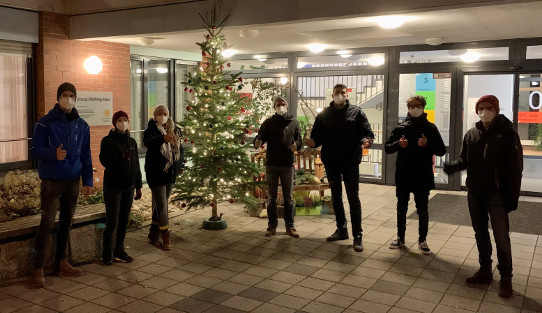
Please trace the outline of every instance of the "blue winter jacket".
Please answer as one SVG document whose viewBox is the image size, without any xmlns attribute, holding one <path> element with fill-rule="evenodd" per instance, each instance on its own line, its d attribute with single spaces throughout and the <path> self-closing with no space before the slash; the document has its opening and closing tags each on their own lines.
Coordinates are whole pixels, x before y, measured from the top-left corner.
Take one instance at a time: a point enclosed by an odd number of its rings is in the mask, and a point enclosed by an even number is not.
<svg viewBox="0 0 542 313">
<path fill-rule="evenodd" d="M 48 179 L 62 181 L 78 181 L 82 176 L 83 186 L 93 186 L 93 172 L 90 148 L 90 133 L 89 126 L 83 119 L 79 117 L 77 110 L 73 108 L 70 114 L 71 117 L 69 122 L 67 114 L 60 109 L 58 102 L 51 111 L 38 121 L 35 125 L 30 152 L 33 157 L 39 160 L 38 165 L 38 171 L 40 179 L 44 180 Z M 67 153 L 66 158 L 61 161 L 57 161 L 56 150 L 62 144 Z"/>
</svg>

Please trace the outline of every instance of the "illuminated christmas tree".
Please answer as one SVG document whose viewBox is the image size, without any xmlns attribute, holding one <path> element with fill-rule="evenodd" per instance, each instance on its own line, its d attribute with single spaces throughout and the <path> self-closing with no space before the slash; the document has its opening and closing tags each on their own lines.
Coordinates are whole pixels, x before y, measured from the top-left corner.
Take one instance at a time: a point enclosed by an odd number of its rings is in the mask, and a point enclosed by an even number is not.
<svg viewBox="0 0 542 313">
<path fill-rule="evenodd" d="M 207 34 L 204 41 L 197 44 L 201 47 L 203 59 L 202 65 L 196 73 L 187 75 L 186 87 L 184 91 L 193 94 L 193 100 L 187 102 L 185 119 L 180 125 L 183 131 L 183 141 L 191 146 L 185 148 L 186 165 L 175 185 L 174 199 L 182 201 L 182 207 L 190 208 L 212 206 L 212 216 L 205 223 L 221 220 L 217 213 L 219 203 L 223 201 L 239 202 L 251 207 L 259 205 L 259 201 L 253 196 L 252 191 L 262 183 L 257 180 L 260 174 L 256 164 L 250 161 L 248 151 L 252 145 L 246 141 L 246 136 L 253 131 L 252 119 L 247 108 L 250 104 L 249 100 L 236 92 L 242 88 L 243 80 L 240 73 L 232 74 L 226 70 L 231 65 L 221 53 L 230 47 L 221 33 L 224 25 L 229 16 L 218 22 L 217 7 L 215 1 L 212 11 L 206 13 L 205 18 L 200 14 L 206 26 Z"/>
</svg>

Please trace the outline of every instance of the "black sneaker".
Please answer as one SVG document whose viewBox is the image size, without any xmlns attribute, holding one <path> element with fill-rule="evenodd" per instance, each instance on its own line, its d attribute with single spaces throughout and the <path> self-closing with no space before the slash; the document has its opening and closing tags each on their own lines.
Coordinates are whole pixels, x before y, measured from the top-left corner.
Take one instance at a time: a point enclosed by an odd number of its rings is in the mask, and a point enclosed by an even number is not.
<svg viewBox="0 0 542 313">
<path fill-rule="evenodd" d="M 404 246 L 405 245 L 405 241 L 399 237 L 397 237 L 394 241 L 390 243 L 389 248 L 390 249 L 398 249 Z"/>
<path fill-rule="evenodd" d="M 354 238 L 353 245 L 354 251 L 358 252 L 362 252 L 364 249 L 362 242 L 362 237 L 363 236 L 359 235 Z"/>
<path fill-rule="evenodd" d="M 114 255 L 113 257 L 115 262 L 122 263 L 129 263 L 133 262 L 133 258 L 126 253 L 121 253 L 123 254 Z"/>
<path fill-rule="evenodd" d="M 109 266 L 113 265 L 112 259 L 106 258 L 107 259 L 102 259 L 102 262 L 104 266 Z"/>
<path fill-rule="evenodd" d="M 329 242 L 343 240 L 349 239 L 349 237 L 347 229 L 337 229 L 332 235 L 327 238 L 328 243 Z"/>
</svg>

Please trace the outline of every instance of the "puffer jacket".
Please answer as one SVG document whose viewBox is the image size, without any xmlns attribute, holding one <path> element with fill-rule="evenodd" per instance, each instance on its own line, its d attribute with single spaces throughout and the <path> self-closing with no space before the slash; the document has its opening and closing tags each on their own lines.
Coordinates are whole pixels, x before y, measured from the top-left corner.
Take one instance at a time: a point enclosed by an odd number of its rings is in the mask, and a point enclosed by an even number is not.
<svg viewBox="0 0 542 313">
<path fill-rule="evenodd" d="M 100 153 L 99 157 L 100 161 L 105 168 L 104 177 L 104 187 L 123 189 L 134 185 L 137 190 L 142 188 L 142 178 L 139 161 L 138 154 L 137 144 L 135 140 L 129 136 L 129 132 L 120 133 L 116 129 L 112 129 L 107 136 L 102 139 Z"/>
<path fill-rule="evenodd" d="M 427 114 L 425 113 L 417 118 L 408 117 L 394 129 L 391 135 L 385 144 L 385 149 L 386 153 L 390 154 L 398 152 L 396 163 L 395 183 L 398 188 L 414 191 L 415 190 L 430 190 L 435 188 L 433 169 L 433 155 L 442 156 L 446 153 L 446 148 L 438 129 L 435 125 L 427 120 Z M 423 134 L 427 139 L 427 146 L 423 147 L 418 147 L 418 140 Z M 404 149 L 399 147 L 399 141 L 403 135 L 408 142 L 408 146 Z"/>
<path fill-rule="evenodd" d="M 355 105 L 351 105 L 347 99 L 344 108 L 338 109 L 334 108 L 333 102 L 320 113 L 317 116 L 311 134 L 311 138 L 315 143 L 315 147 L 322 146 L 321 152 L 322 158 L 322 162 L 327 166 L 333 166 L 345 164 L 352 165 L 361 163 L 362 150 L 361 144 L 364 139 L 374 139 L 374 133 L 372 132 L 370 124 L 362 109 Z"/>
<path fill-rule="evenodd" d="M 168 170 L 164 172 L 165 165 L 167 164 L 167 159 L 160 151 L 160 147 L 164 142 L 165 144 L 164 137 L 158 128 L 154 119 L 150 119 L 147 128 L 144 132 L 144 136 L 143 141 L 146 148 L 147 148 L 145 160 L 145 169 L 147 182 L 150 188 L 151 187 L 162 185 L 166 185 L 174 183 L 184 163 L 184 148 L 180 145 L 179 157 Z M 180 129 L 176 127 L 175 131 L 180 139 L 182 136 Z"/>
<path fill-rule="evenodd" d="M 301 148 L 302 142 L 299 123 L 297 119 L 290 115 L 284 115 L 275 114 L 263 122 L 254 141 L 259 140 L 263 143 L 267 142 L 266 159 L 266 164 L 273 166 L 293 166 L 294 162 L 294 154 L 290 149 L 291 144 L 295 143 L 297 151 Z"/>
<path fill-rule="evenodd" d="M 68 114 L 61 110 L 58 103 L 51 110 L 36 123 L 33 134 L 32 141 L 32 147 L 30 151 L 31 156 L 38 159 L 38 172 L 40 179 L 45 180 L 72 181 L 76 181 L 82 178 L 83 186 L 93 186 L 93 171 L 90 146 L 90 130 L 89 126 L 79 115 L 75 108 Z M 61 161 L 57 160 L 56 150 L 60 145 L 64 145 L 62 149 L 67 151 L 66 158 Z"/>
<path fill-rule="evenodd" d="M 514 129 L 511 121 L 500 113 L 486 131 L 481 120 L 465 134 L 459 159 L 445 165 L 445 172 L 450 173 L 460 170 L 467 169 L 467 177 L 466 184 L 469 190 L 480 192 L 499 192 L 503 194 L 508 211 L 516 209 L 520 191 L 523 167 L 523 151 L 519 136 Z"/>
</svg>

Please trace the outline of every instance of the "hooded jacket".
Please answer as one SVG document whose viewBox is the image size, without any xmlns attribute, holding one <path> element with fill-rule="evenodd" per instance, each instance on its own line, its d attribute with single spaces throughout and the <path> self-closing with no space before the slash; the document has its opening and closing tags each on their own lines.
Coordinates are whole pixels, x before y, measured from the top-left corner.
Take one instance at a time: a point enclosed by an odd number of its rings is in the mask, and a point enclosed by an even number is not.
<svg viewBox="0 0 542 313">
<path fill-rule="evenodd" d="M 446 153 L 446 148 L 438 129 L 435 125 L 427 120 L 427 115 L 425 112 L 422 116 L 415 118 L 410 117 L 410 115 L 393 130 L 391 135 L 385 144 L 385 149 L 386 153 L 390 154 L 398 152 L 396 163 L 395 182 L 398 189 L 400 188 L 412 191 L 417 190 L 430 190 L 435 188 L 433 169 L 433 155 L 442 156 Z M 424 147 L 418 147 L 418 140 L 423 134 L 427 139 L 427 145 Z M 407 148 L 400 148 L 399 141 L 403 135 L 408 142 Z"/>
<path fill-rule="evenodd" d="M 259 140 L 263 143 L 267 142 L 266 159 L 266 165 L 277 166 L 293 166 L 294 162 L 294 153 L 289 149 L 292 143 L 296 143 L 296 149 L 298 150 L 302 147 L 302 142 L 299 123 L 297 119 L 290 115 L 283 115 L 275 114 L 263 122 L 254 141 Z"/>
<path fill-rule="evenodd" d="M 123 189 L 133 185 L 138 189 L 142 189 L 142 178 L 139 161 L 137 145 L 136 141 L 129 136 L 129 132 L 120 133 L 116 129 L 112 129 L 107 136 L 102 139 L 99 158 L 101 163 L 105 168 L 104 177 L 104 187 Z"/>
<path fill-rule="evenodd" d="M 466 184 L 469 190 L 480 192 L 499 192 L 503 194 L 507 211 L 516 210 L 520 192 L 523 167 L 523 151 L 519 136 L 514 129 L 511 121 L 500 113 L 494 120 L 487 130 L 483 127 L 483 123 L 479 121 L 465 134 L 459 159 L 445 166 L 445 172 L 450 173 L 460 170 L 467 169 L 467 175 Z"/>
<path fill-rule="evenodd" d="M 362 109 L 355 105 L 351 105 L 347 99 L 344 107 L 340 109 L 334 108 L 333 102 L 320 113 L 317 116 L 311 134 L 311 138 L 315 143 L 315 147 L 322 146 L 321 153 L 322 157 L 322 161 L 326 166 L 349 165 L 360 164 L 362 152 L 361 144 L 364 139 L 374 139 L 374 133 L 372 132 L 370 124 Z"/>
<path fill-rule="evenodd" d="M 146 178 L 149 187 L 152 187 L 160 185 L 166 185 L 174 183 L 184 163 L 184 149 L 182 145 L 179 146 L 179 159 L 175 161 L 171 167 L 164 173 L 164 169 L 167 163 L 167 158 L 160 152 L 160 148 L 163 143 L 165 143 L 163 134 L 160 132 L 154 119 L 150 119 L 147 128 L 144 132 L 143 142 L 146 148 L 145 166 Z M 180 129 L 175 126 L 175 131 L 180 139 L 182 136 Z"/>
<path fill-rule="evenodd" d="M 51 110 L 36 123 L 33 134 L 32 141 L 32 147 L 30 151 L 31 156 L 38 159 L 38 173 L 41 180 L 76 181 L 82 178 L 83 186 L 93 187 L 93 171 L 90 146 L 90 135 L 89 126 L 79 115 L 77 110 L 74 107 L 69 114 L 61 110 L 58 103 Z M 62 149 L 67 151 L 66 158 L 61 161 L 57 160 L 56 150 L 60 145 L 64 145 Z"/>
</svg>

